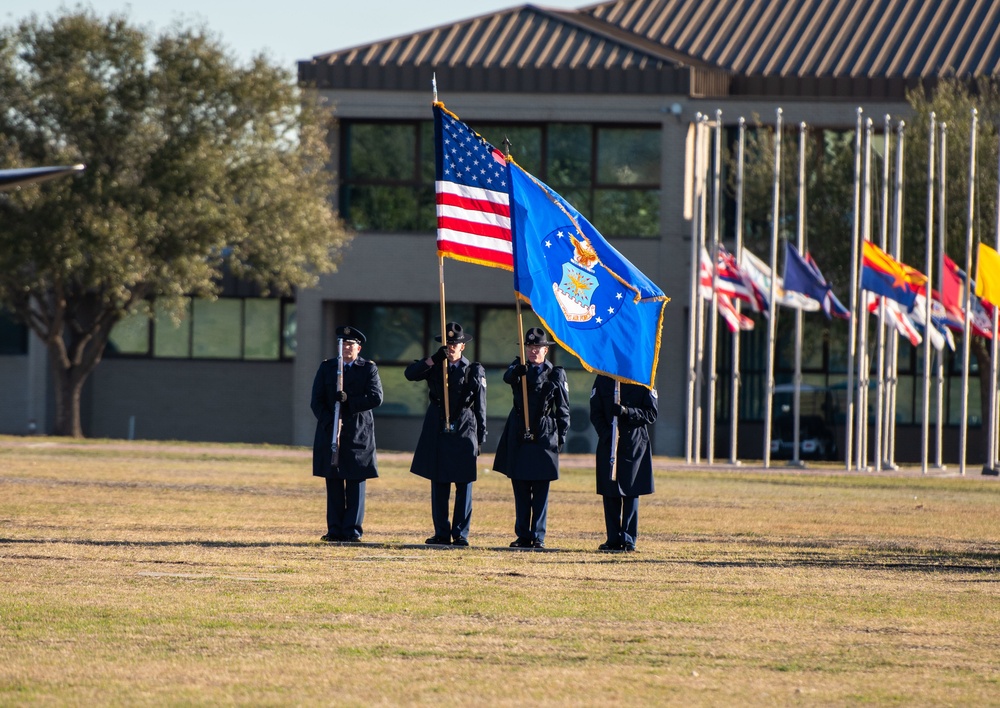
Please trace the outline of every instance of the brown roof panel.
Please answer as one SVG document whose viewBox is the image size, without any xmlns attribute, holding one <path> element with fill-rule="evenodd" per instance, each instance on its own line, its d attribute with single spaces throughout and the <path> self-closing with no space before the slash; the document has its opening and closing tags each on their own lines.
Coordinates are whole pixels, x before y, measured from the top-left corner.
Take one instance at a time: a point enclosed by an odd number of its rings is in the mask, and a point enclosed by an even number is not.
<svg viewBox="0 0 1000 708">
<path fill-rule="evenodd" d="M 933 85 L 937 79 L 949 76 L 994 76 L 1000 74 L 1000 0 L 609 0 L 573 11 L 547 10 L 529 4 L 400 37 L 324 54 L 299 64 L 300 79 L 322 88 L 425 90 L 434 72 L 450 90 L 573 93 L 655 93 L 713 97 L 733 95 L 903 99 L 907 88 Z"/>
<path fill-rule="evenodd" d="M 991 0 L 715 0 L 613 0 L 583 8 L 580 12 L 735 74 L 789 77 L 885 77 L 907 81 L 948 76 L 994 75 L 1000 72 L 1000 3 Z"/>
<path fill-rule="evenodd" d="M 408 35 L 320 55 L 299 64 L 300 79 L 322 88 L 379 88 L 403 90 L 426 88 L 431 73 L 450 77 L 449 88 L 456 89 L 456 80 L 464 90 L 628 93 L 632 92 L 676 94 L 714 95 L 728 90 L 728 73 L 584 14 L 544 10 L 529 4 Z M 408 66 L 408 73 L 392 70 Z M 409 81 L 421 82 L 419 86 L 409 85 Z"/>
</svg>

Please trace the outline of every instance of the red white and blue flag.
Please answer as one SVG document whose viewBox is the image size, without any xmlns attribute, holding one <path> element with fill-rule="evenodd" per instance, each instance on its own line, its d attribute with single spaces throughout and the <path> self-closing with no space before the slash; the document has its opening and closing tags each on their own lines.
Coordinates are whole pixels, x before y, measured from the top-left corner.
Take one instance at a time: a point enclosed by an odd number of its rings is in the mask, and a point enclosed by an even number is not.
<svg viewBox="0 0 1000 708">
<path fill-rule="evenodd" d="M 513 270 L 513 255 L 510 219 L 510 192 L 504 155 L 439 103 L 434 103 L 435 118 L 437 241 L 438 255 L 481 265 Z"/>
</svg>

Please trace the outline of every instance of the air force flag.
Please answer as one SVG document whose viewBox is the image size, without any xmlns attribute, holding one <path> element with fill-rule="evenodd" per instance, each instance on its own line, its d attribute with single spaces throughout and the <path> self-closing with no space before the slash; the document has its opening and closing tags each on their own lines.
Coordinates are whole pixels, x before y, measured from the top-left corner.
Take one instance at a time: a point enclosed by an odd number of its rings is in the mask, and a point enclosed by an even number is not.
<svg viewBox="0 0 1000 708">
<path fill-rule="evenodd" d="M 578 358 L 587 370 L 623 381 L 653 388 L 658 359 L 663 313 L 669 299 L 658 287 L 611 246 L 585 218 L 558 194 L 510 161 L 508 165 L 512 199 L 511 223 L 514 252 L 514 279 L 516 295 L 528 303 L 557 342 Z"/>
</svg>

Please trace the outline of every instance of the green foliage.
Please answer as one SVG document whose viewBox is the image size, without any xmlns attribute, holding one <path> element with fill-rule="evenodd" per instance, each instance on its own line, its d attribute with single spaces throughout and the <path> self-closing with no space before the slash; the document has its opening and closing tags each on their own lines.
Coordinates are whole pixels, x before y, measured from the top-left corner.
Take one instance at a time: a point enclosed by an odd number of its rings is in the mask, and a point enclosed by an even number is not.
<svg viewBox="0 0 1000 708">
<path fill-rule="evenodd" d="M 931 96 L 921 89 L 910 93 L 908 99 L 915 113 L 907 119 L 905 155 L 904 257 L 907 253 L 915 255 L 909 262 L 922 270 L 926 239 L 928 142 L 930 114 L 934 112 L 937 125 L 946 124 L 946 250 L 959 266 L 965 269 L 965 245 L 968 228 L 971 110 L 977 109 L 976 172 L 972 226 L 974 239 L 996 247 L 997 171 L 997 124 L 1000 119 L 1000 94 L 991 82 L 985 81 L 972 85 L 957 80 L 939 84 Z M 938 198 L 935 192 L 933 218 L 935 246 L 941 235 L 938 231 Z M 935 161 L 935 191 L 941 166 L 939 151 Z M 935 140 L 940 151 L 940 135 Z"/>
<path fill-rule="evenodd" d="M 0 302 L 48 343 L 75 383 L 83 380 L 101 356 L 110 328 L 147 298 L 157 297 L 162 304 L 179 303 L 181 295 L 213 296 L 224 268 L 271 291 L 285 293 L 314 283 L 319 273 L 331 271 L 348 236 L 330 206 L 326 114 L 306 100 L 289 73 L 258 56 L 243 66 L 205 29 L 177 28 L 155 37 L 116 14 L 105 19 L 81 7 L 43 20 L 36 16 L 0 30 L 0 89 L 5 109 L 0 115 L 0 164 L 6 167 L 85 163 L 88 169 L 78 177 L 5 194 L 0 200 Z"/>
</svg>

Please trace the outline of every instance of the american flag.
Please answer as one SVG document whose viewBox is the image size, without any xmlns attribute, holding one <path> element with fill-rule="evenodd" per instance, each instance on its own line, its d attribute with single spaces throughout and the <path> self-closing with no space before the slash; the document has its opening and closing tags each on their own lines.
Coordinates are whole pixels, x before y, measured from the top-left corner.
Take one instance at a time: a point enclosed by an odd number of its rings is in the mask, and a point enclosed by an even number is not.
<svg viewBox="0 0 1000 708">
<path fill-rule="evenodd" d="M 436 149 L 436 168 L 437 242 L 439 255 L 482 265 L 513 270 L 510 218 L 510 199 L 506 161 L 503 154 L 438 103 L 434 105 Z"/>
</svg>

